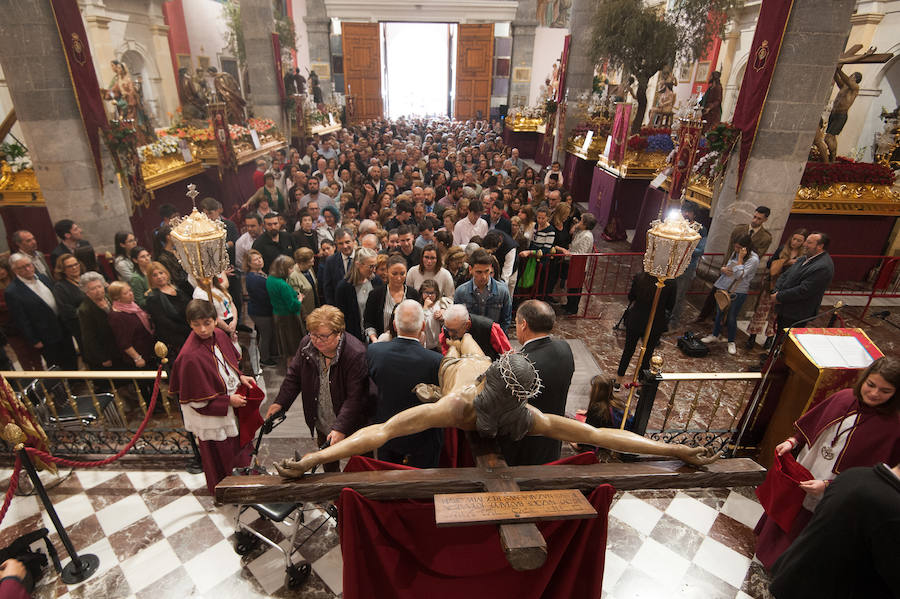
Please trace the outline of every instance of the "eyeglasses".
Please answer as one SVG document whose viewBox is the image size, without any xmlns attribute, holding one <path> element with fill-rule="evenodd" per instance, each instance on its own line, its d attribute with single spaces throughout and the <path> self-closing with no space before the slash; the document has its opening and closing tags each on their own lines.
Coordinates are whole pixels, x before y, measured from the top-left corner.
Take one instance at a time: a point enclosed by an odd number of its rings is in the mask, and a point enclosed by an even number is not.
<svg viewBox="0 0 900 599">
<path fill-rule="evenodd" d="M 326 341 L 336 334 L 335 332 L 331 332 L 323 335 L 315 333 L 310 333 L 311 340 L 322 342 Z"/>
</svg>

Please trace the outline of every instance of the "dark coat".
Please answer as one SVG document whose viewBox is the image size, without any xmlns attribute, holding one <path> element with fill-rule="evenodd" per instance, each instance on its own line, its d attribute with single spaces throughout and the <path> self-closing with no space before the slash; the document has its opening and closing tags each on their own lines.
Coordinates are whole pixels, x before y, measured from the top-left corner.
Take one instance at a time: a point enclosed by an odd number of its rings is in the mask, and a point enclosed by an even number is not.
<svg viewBox="0 0 900 599">
<path fill-rule="evenodd" d="M 641 273 L 634 277 L 629 293 L 628 298 L 632 303 L 627 312 L 625 323 L 627 330 L 636 331 L 642 336 L 649 318 L 656 287 L 656 279 L 645 273 Z M 676 297 L 676 286 L 673 279 L 667 281 L 661 292 L 657 307 L 651 332 L 656 335 L 660 334 L 667 328 L 668 316 L 674 306 Z"/>
<path fill-rule="evenodd" d="M 107 368 L 120 369 L 124 366 L 121 353 L 117 348 L 115 338 L 108 322 L 107 313 L 87 297 L 78 308 L 77 315 L 80 324 L 82 344 L 80 348 L 82 357 L 91 370 L 100 370 L 106 367 L 101 364 L 106 361 L 111 361 L 112 365 Z"/>
<path fill-rule="evenodd" d="M 511 235 L 511 223 L 509 219 L 502 216 L 501 217 L 494 227 L 495 230 L 501 231 L 507 234 L 507 235 Z M 489 217 L 486 213 L 482 217 L 488 224 L 490 230 L 491 222 Z"/>
<path fill-rule="evenodd" d="M 79 286 L 66 279 L 56 281 L 52 289 L 54 296 L 56 300 L 60 319 L 64 324 L 70 335 L 75 337 L 81 343 L 81 336 L 79 321 L 77 311 L 85 297 Z"/>
<path fill-rule="evenodd" d="M 421 403 L 412 390 L 419 383 L 438 384 L 438 373 L 442 356 L 436 352 L 425 349 L 418 341 L 402 338 L 396 338 L 388 342 L 371 344 L 367 350 L 369 374 L 377 388 L 377 397 L 374 422 L 384 422 L 398 413 Z M 439 453 L 443 437 L 442 429 L 429 429 L 416 434 L 393 439 L 383 446 L 386 451 L 402 454 Z"/>
<path fill-rule="evenodd" d="M 823 297 L 834 276 L 834 264 L 831 257 L 826 251 L 811 260 L 805 257 L 794 264 L 778 280 L 776 284 L 777 298 L 776 311 L 780 320 L 788 325 L 815 315 L 821 305 Z"/>
<path fill-rule="evenodd" d="M 330 388 L 333 407 L 336 418 L 333 429 L 349 436 L 367 422 L 373 391 L 368 374 L 365 345 L 352 335 L 343 334 L 336 357 L 330 368 Z M 285 410 L 289 409 L 297 396 L 301 393 L 305 420 L 312 434 L 315 429 L 320 382 L 319 377 L 318 353 L 307 334 L 301 341 L 298 351 L 290 361 L 282 386 L 274 402 Z"/>
<path fill-rule="evenodd" d="M 569 344 L 563 340 L 546 337 L 529 342 L 520 351 L 533 362 L 543 384 L 543 389 L 529 403 L 542 412 L 564 416 L 568 392 L 574 372 L 574 358 Z M 507 463 L 511 465 L 525 465 L 542 464 L 559 459 L 561 448 L 561 441 L 539 436 L 528 436 L 517 442 L 505 441 L 501 444 Z"/>
<path fill-rule="evenodd" d="M 377 335 L 381 335 L 385 330 L 383 320 L 383 312 L 386 300 L 386 296 L 388 291 L 388 286 L 386 285 L 375 286 L 368 297 L 364 311 L 363 318 L 363 332 L 370 327 L 374 329 Z M 419 294 L 414 288 L 404 285 L 405 291 L 405 299 L 419 300 Z"/>
<path fill-rule="evenodd" d="M 344 266 L 344 256 L 339 252 L 335 252 L 332 256 L 328 257 L 320 274 L 319 280 L 321 284 L 325 303 L 335 305 L 335 293 L 338 283 L 345 277 L 346 273 Z M 352 260 L 350 264 L 352 267 Z"/>
<path fill-rule="evenodd" d="M 29 344 L 33 346 L 40 342 L 46 345 L 59 342 L 67 335 L 64 325 L 51 308 L 34 292 L 16 277 L 13 278 L 5 290 L 5 296 L 10 315 L 11 322 L 22 335 Z M 53 283 L 45 276 L 39 273 L 34 273 L 37 278 L 53 292 Z"/>
<path fill-rule="evenodd" d="M 176 356 L 192 331 L 186 319 L 186 308 L 192 297 L 185 294 L 176 286 L 177 295 L 173 296 L 164 293 L 158 289 L 151 290 L 147 297 L 145 310 L 150 315 L 155 327 L 155 334 L 157 339 L 167 345 L 169 351 L 169 355 Z"/>
<path fill-rule="evenodd" d="M 342 279 L 337 285 L 331 304 L 340 309 L 344 316 L 346 331 L 361 341 L 364 341 L 362 319 L 360 315 L 355 286 L 345 279 Z"/>
<path fill-rule="evenodd" d="M 277 242 L 272 239 L 267 231 L 262 234 L 253 242 L 252 249 L 260 252 L 264 261 L 264 269 L 268 274 L 271 264 L 279 255 L 292 256 L 295 248 L 291 235 L 284 231 L 279 231 L 279 238 Z"/>
</svg>

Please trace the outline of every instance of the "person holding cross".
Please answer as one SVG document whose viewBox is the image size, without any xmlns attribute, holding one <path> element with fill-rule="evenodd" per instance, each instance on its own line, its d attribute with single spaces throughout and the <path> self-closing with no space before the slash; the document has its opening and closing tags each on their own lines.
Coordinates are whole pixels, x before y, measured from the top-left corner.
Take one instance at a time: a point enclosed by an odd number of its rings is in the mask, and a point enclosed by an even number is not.
<svg viewBox="0 0 900 599">
<path fill-rule="evenodd" d="M 554 414 L 545 414 L 528 403 L 542 388 L 540 377 L 531 361 L 523 354 L 508 352 L 492 363 L 468 333 L 460 340 L 454 342 L 441 362 L 439 373 L 440 386 L 420 384 L 414 390 L 423 404 L 406 409 L 384 422 L 362 428 L 339 443 L 318 451 L 306 454 L 299 460 L 284 460 L 274 465 L 279 474 L 287 478 L 297 478 L 317 465 L 373 451 L 392 439 L 434 428 L 454 427 L 477 432 L 484 437 L 518 440 L 527 435 L 541 435 L 558 440 L 604 447 L 617 451 L 674 457 L 692 465 L 706 465 L 718 459 L 719 454 L 711 455 L 705 447 L 661 443 L 625 430 L 598 428 Z"/>
</svg>

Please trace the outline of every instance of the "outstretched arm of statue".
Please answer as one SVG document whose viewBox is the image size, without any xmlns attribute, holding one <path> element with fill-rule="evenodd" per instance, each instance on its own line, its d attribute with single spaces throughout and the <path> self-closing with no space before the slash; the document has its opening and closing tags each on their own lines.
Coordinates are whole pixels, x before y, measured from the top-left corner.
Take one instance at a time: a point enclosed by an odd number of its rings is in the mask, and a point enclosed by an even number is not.
<svg viewBox="0 0 900 599">
<path fill-rule="evenodd" d="M 475 418 L 471 400 L 458 393 L 452 393 L 443 397 L 435 403 L 424 404 L 402 411 L 383 423 L 371 425 L 360 429 L 342 441 L 321 450 L 304 455 L 300 460 L 287 460 L 273 464 L 280 475 L 289 478 L 299 477 L 317 465 L 331 462 L 372 451 L 382 446 L 392 439 L 421 432 L 430 428 L 456 427 L 466 430 L 474 430 Z"/>
<path fill-rule="evenodd" d="M 545 414 L 529 405 L 533 415 L 533 423 L 529 434 L 543 436 L 563 441 L 593 445 L 621 452 L 655 455 L 678 458 L 686 463 L 699 466 L 715 462 L 721 454 L 711 454 L 706 447 L 692 447 L 680 444 L 671 444 L 655 441 L 628 431 L 608 428 L 596 428 L 576 420 L 551 414 Z"/>
<path fill-rule="evenodd" d="M 851 81 L 847 75 L 842 71 L 842 67 L 838 66 L 835 71 L 834 76 L 834 80 L 840 89 L 851 85 Z"/>
</svg>

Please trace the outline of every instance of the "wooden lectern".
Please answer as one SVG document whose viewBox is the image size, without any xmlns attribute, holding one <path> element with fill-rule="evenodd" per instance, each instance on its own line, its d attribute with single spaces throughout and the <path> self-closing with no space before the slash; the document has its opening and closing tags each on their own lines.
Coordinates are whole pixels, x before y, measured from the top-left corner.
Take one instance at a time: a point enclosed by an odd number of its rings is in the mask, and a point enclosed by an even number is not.
<svg viewBox="0 0 900 599">
<path fill-rule="evenodd" d="M 784 344 L 778 365 L 786 369 L 787 373 L 783 386 L 771 387 L 760 404 L 757 414 L 772 413 L 759 446 L 758 461 L 767 468 L 772 466 L 775 446 L 793 434 L 793 423 L 804 413 L 837 391 L 854 385 L 862 371 L 873 361 L 883 355 L 862 330 L 857 328 L 796 328 L 791 330 Z M 763 409 L 768 404 L 769 410 Z"/>
</svg>

